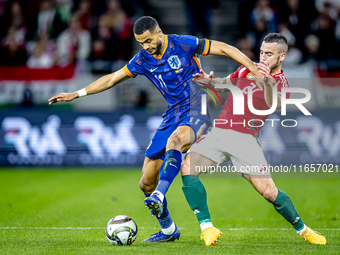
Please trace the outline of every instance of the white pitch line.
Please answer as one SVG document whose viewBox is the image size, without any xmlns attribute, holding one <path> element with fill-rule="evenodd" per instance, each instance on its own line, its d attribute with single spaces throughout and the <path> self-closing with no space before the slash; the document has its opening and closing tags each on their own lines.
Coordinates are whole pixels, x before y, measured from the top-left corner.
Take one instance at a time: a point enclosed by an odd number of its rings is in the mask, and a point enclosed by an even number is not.
<svg viewBox="0 0 340 255">
<path fill-rule="evenodd" d="M 102 229 L 106 229 L 102 227 L 0 227 L 0 229 L 25 229 L 48 230 L 85 230 Z"/>
<path fill-rule="evenodd" d="M 101 229 L 102 230 L 106 228 L 104 227 L 19 227 L 11 226 L 13 227 L 6 226 L 8 227 L 0 227 L 0 230 L 7 230 L 11 229 L 16 230 L 24 229 L 39 230 L 97 230 Z M 292 231 L 295 229 L 291 228 L 221 228 L 221 230 L 226 231 L 270 231 L 274 230 L 283 231 Z M 340 231 L 340 228 L 316 228 L 316 230 L 325 231 Z M 147 227 L 149 228 L 142 227 L 137 228 L 140 229 L 159 229 L 156 227 Z M 200 228 L 194 228 L 190 229 L 186 228 L 178 228 L 181 230 L 196 230 Z"/>
</svg>

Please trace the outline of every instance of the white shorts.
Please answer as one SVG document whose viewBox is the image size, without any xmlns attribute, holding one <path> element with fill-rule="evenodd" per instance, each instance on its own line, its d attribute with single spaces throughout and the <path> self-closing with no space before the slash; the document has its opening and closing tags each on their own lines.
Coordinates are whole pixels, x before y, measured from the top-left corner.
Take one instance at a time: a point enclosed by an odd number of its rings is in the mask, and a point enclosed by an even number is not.
<svg viewBox="0 0 340 255">
<path fill-rule="evenodd" d="M 212 127 L 211 131 L 199 139 L 196 143 L 191 146 L 190 151 L 198 153 L 214 161 L 218 164 L 229 161 L 231 160 L 235 168 L 235 171 L 240 173 L 252 175 L 262 175 L 271 176 L 267 166 L 267 162 L 264 156 L 262 149 L 256 139 L 256 138 L 249 134 L 242 133 L 232 130 Z"/>
</svg>

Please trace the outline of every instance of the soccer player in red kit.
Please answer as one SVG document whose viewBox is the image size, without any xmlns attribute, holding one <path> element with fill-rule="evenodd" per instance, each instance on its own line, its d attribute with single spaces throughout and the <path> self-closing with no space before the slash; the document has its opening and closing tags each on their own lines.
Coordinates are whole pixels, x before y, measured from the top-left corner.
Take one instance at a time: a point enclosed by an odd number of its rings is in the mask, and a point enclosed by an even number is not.
<svg viewBox="0 0 340 255">
<path fill-rule="evenodd" d="M 257 110 L 268 110 L 268 105 L 266 100 L 272 100 L 272 90 L 269 89 L 264 91 L 259 89 L 254 82 L 254 75 L 245 67 L 241 66 L 233 73 L 221 80 L 215 79 L 211 82 L 216 83 L 226 82 L 226 84 L 235 85 L 242 91 L 244 98 L 244 114 L 240 115 L 234 115 L 233 112 L 234 96 L 231 92 L 226 102 L 223 106 L 220 114 L 214 122 L 214 127 L 234 130 L 238 132 L 253 135 L 257 140 L 260 130 L 264 124 L 268 115 L 259 115 L 255 114 L 249 109 L 248 100 L 249 93 L 251 93 L 253 100 L 252 99 L 253 108 Z M 281 95 L 281 87 L 289 87 L 287 78 L 284 75 L 282 70 L 270 74 L 275 79 L 278 95 Z M 264 59 L 259 66 L 269 69 Z M 219 90 L 223 92 L 223 88 Z M 286 94 L 289 98 L 289 93 Z M 267 92 L 267 98 L 265 95 Z"/>
<path fill-rule="evenodd" d="M 183 191 L 189 205 L 194 212 L 199 222 L 202 232 L 200 239 L 204 239 L 206 245 L 214 245 L 221 235 L 221 231 L 212 225 L 206 199 L 206 191 L 198 176 L 201 172 L 205 172 L 208 166 L 214 166 L 231 160 L 234 166 L 235 171 L 239 173 L 252 184 L 255 189 L 268 201 L 273 204 L 275 210 L 285 218 L 302 238 L 313 244 L 327 244 L 324 236 L 309 228 L 303 223 L 290 198 L 283 192 L 277 189 L 271 177 L 262 149 L 257 140 L 260 130 L 268 115 L 255 114 L 248 101 L 248 97 L 252 96 L 252 105 L 257 110 L 279 109 L 281 106 L 281 89 L 288 86 L 288 82 L 281 68 L 282 62 L 285 58 L 288 47 L 286 38 L 277 33 L 271 33 L 265 37 L 260 50 L 260 62 L 258 66 L 265 82 L 262 90 L 255 85 L 253 74 L 246 68 L 242 66 L 237 69 L 237 71 L 225 78 L 213 78 L 212 72 L 208 75 L 201 70 L 200 74 L 194 75 L 198 84 L 208 84 L 214 87 L 218 84 L 234 85 L 242 91 L 242 95 L 233 92 L 231 85 L 230 88 L 231 92 L 210 132 L 203 136 L 191 147 L 181 168 L 183 185 Z M 240 115 L 234 114 L 234 103 L 242 97 L 244 101 L 244 113 Z M 288 93 L 282 96 L 289 97 Z"/>
</svg>

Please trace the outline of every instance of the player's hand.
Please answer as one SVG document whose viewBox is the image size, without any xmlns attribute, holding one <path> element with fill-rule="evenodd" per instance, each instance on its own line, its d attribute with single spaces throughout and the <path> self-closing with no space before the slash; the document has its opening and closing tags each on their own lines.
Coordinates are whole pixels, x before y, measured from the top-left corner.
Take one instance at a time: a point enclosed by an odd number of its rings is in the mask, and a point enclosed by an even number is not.
<svg viewBox="0 0 340 255">
<path fill-rule="evenodd" d="M 267 62 L 263 60 L 262 59 L 260 64 L 259 62 L 257 65 L 258 66 L 260 70 L 260 74 L 263 76 L 265 83 L 266 85 L 268 81 L 268 80 L 272 78 L 271 73 L 270 75 L 270 70 L 269 66 Z M 271 86 L 275 86 L 275 81 L 274 83 L 268 83 L 273 85 Z"/>
<path fill-rule="evenodd" d="M 262 91 L 263 89 L 263 77 L 261 73 L 260 72 L 259 64 L 256 64 L 258 68 L 258 70 L 251 72 L 254 74 L 255 82 L 258 88 Z"/>
<path fill-rule="evenodd" d="M 267 62 L 263 60 L 262 59 L 260 64 L 259 62 L 257 65 L 259 67 L 259 71 L 263 78 L 266 78 L 270 77 L 270 69 Z"/>
<path fill-rule="evenodd" d="M 49 101 L 49 105 L 53 104 L 54 103 L 65 101 L 71 101 L 78 97 L 79 96 L 77 92 L 72 92 L 74 93 L 62 93 L 58 95 L 54 96 L 47 101 Z"/>
<path fill-rule="evenodd" d="M 197 83 L 197 85 L 204 87 L 207 85 L 209 85 L 212 79 L 214 74 L 212 70 L 209 74 L 210 75 L 206 74 L 203 70 L 200 70 L 200 73 L 197 73 L 193 75 L 193 82 Z"/>
</svg>

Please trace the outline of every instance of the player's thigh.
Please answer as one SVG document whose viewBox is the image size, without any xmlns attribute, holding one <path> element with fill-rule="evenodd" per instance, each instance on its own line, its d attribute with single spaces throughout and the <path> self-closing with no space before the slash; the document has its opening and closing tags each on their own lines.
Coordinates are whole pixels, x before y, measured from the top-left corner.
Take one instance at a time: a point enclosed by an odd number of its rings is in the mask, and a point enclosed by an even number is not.
<svg viewBox="0 0 340 255">
<path fill-rule="evenodd" d="M 276 187 L 271 177 L 271 175 L 268 169 L 266 160 L 260 147 L 257 142 L 252 144 L 250 139 L 247 143 L 247 146 L 244 145 L 244 154 L 240 155 L 235 154 L 231 155 L 231 159 L 235 167 L 237 172 L 240 172 L 265 199 L 272 202 L 276 199 L 278 192 Z M 241 145 L 244 142 L 240 141 Z"/>
<path fill-rule="evenodd" d="M 194 152 L 189 152 L 185 157 L 184 163 L 182 164 L 181 169 L 181 174 L 182 176 L 189 175 L 198 175 L 202 173 L 206 173 L 209 166 L 216 166 L 217 164 L 216 162 L 198 153 Z"/>
<path fill-rule="evenodd" d="M 188 126 L 191 128 L 190 135 L 190 144 L 192 144 L 196 141 L 203 135 L 205 135 L 208 131 L 211 124 L 210 118 L 204 115 L 196 114 L 192 114 L 186 118 L 182 121 L 181 122 L 179 126 Z M 194 116 L 191 115 L 196 115 Z"/>
<path fill-rule="evenodd" d="M 179 125 L 169 138 L 166 149 L 168 150 L 173 149 L 183 151 L 187 150 L 190 146 L 192 144 L 204 134 L 206 134 L 210 125 L 211 125 L 210 118 L 206 116 L 203 116 L 199 114 L 195 114 L 195 117 L 191 115 L 186 117 L 180 121 Z"/>
<path fill-rule="evenodd" d="M 226 162 L 230 160 L 230 155 L 224 151 L 225 144 L 229 141 L 225 140 L 224 141 L 223 133 L 222 136 L 217 128 L 212 128 L 211 131 L 204 135 L 191 146 L 190 151 L 192 153 L 194 152 L 201 155 L 215 163 L 215 165 L 220 164 L 224 162 Z M 196 166 L 195 165 L 197 161 L 198 160 L 191 160 L 192 163 L 191 168 Z"/>
<path fill-rule="evenodd" d="M 194 141 L 194 132 L 190 126 L 179 126 L 171 135 L 167 143 L 166 150 L 174 149 L 178 150 L 183 151 L 189 148 L 190 146 Z"/>
<path fill-rule="evenodd" d="M 167 143 L 169 138 L 177 128 L 177 125 L 170 125 L 162 129 L 158 129 L 155 134 L 146 150 L 145 157 L 152 160 L 160 159 L 164 160 L 165 156 L 165 152 Z M 148 162 L 146 159 L 146 164 L 148 164 Z"/>
<path fill-rule="evenodd" d="M 238 132 L 231 130 L 226 130 L 226 134 L 229 136 L 225 136 L 224 139 L 228 139 L 224 142 L 231 142 L 226 146 L 225 150 L 230 154 L 230 158 L 234 166 L 236 171 L 244 174 L 257 176 L 260 177 L 270 178 L 270 172 L 268 171 L 267 162 L 264 155 L 261 147 L 255 137 L 251 135 Z"/>
</svg>

